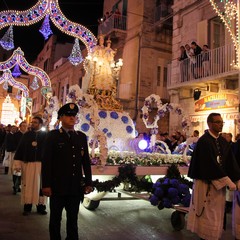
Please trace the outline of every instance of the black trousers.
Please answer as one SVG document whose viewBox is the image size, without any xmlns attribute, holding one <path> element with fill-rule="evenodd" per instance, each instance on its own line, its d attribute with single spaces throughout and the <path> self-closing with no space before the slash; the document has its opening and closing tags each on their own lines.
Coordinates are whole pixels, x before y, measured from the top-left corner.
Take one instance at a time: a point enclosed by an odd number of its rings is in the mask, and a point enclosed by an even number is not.
<svg viewBox="0 0 240 240">
<path fill-rule="evenodd" d="M 61 227 L 62 211 L 65 207 L 67 220 L 66 228 L 67 236 L 66 240 L 78 240 L 78 218 L 79 208 L 80 202 L 82 198 L 81 196 L 53 196 L 51 197 L 50 198 L 50 220 L 49 225 L 50 239 L 53 240 L 61 240 Z"/>
</svg>

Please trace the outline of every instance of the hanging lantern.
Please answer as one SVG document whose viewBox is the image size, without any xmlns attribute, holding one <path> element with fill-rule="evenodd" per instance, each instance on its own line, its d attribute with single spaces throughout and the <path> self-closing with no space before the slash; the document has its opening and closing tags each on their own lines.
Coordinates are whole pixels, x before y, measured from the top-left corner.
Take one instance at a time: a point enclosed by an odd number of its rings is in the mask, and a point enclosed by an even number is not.
<svg viewBox="0 0 240 240">
<path fill-rule="evenodd" d="M 14 49 L 13 31 L 13 26 L 10 26 L 7 31 L 4 35 L 0 41 L 1 46 L 5 49 L 7 50 L 11 50 Z"/>
<path fill-rule="evenodd" d="M 8 90 L 8 80 L 5 80 L 4 85 L 3 83 L 3 88 L 4 90 Z"/>
<path fill-rule="evenodd" d="M 39 87 L 38 80 L 36 76 L 35 76 L 31 85 L 30 86 L 33 90 L 37 90 Z"/>
<path fill-rule="evenodd" d="M 16 97 L 17 100 L 21 100 L 22 94 L 21 95 L 21 90 L 18 90 Z"/>
<path fill-rule="evenodd" d="M 77 38 L 76 37 L 75 41 L 72 51 L 69 57 L 68 58 L 71 63 L 76 66 L 80 64 L 83 60 L 80 47 L 79 43 L 79 39 Z"/>
<path fill-rule="evenodd" d="M 21 72 L 18 64 L 16 64 L 12 72 L 12 76 L 16 78 L 20 76 L 22 73 Z"/>
<path fill-rule="evenodd" d="M 50 27 L 49 15 L 46 15 L 46 16 L 40 29 L 39 30 L 39 31 L 43 36 L 46 41 L 50 35 L 53 34 L 53 33 Z"/>
</svg>

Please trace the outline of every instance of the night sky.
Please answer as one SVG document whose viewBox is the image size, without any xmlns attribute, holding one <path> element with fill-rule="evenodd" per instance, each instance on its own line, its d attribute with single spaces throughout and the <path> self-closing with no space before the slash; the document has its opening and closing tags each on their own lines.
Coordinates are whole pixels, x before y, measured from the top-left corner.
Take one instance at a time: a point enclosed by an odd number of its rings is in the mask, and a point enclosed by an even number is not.
<svg viewBox="0 0 240 240">
<path fill-rule="evenodd" d="M 93 32 L 96 36 L 97 34 L 98 18 L 102 17 L 103 13 L 103 0 L 59 0 L 59 4 L 62 12 L 71 21 L 79 23 L 83 25 Z M 30 62 L 35 59 L 40 51 L 43 47 L 45 41 L 39 30 L 42 24 L 43 20 L 35 24 L 28 27 L 22 27 L 14 26 L 13 28 L 14 40 L 15 48 L 20 47 L 24 51 L 26 59 Z M 0 0 L 0 11 L 7 10 L 26 10 L 30 8 L 36 4 L 38 0 Z M 74 43 L 74 38 L 67 35 L 63 33 L 55 27 L 51 21 L 50 22 L 51 28 L 53 33 L 57 35 L 59 40 L 66 41 Z M 8 28 L 3 28 L 5 29 L 0 30 L 0 39 L 2 37 Z"/>
</svg>

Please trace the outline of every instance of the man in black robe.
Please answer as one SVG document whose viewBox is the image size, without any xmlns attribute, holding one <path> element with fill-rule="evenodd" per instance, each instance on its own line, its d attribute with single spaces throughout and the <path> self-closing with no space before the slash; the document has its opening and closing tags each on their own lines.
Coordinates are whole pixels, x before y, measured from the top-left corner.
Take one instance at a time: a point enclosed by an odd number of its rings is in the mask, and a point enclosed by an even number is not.
<svg viewBox="0 0 240 240">
<path fill-rule="evenodd" d="M 69 103 L 60 108 L 58 112 L 58 118 L 61 122 L 62 126 L 60 129 L 49 132 L 44 146 L 42 172 L 43 188 L 43 194 L 50 197 L 50 222 L 49 224 L 50 240 L 61 240 L 61 217 L 63 208 L 65 208 L 67 215 L 67 239 L 77 240 L 78 239 L 78 223 L 77 225 L 80 201 L 82 201 L 85 193 L 89 193 L 93 190 L 91 186 L 92 180 L 91 168 L 86 135 L 79 131 L 74 131 L 74 127 L 78 110 L 77 104 Z M 85 180 L 83 185 L 83 175 L 85 175 Z"/>
<path fill-rule="evenodd" d="M 220 114 L 216 113 L 211 113 L 207 119 L 209 129 L 200 137 L 194 150 L 189 169 L 188 176 L 194 180 L 194 185 L 190 209 L 189 208 L 188 223 L 187 228 L 193 232 L 197 233 L 201 239 L 215 240 L 220 239 L 222 234 L 224 213 L 226 192 L 226 186 L 231 190 L 236 190 L 240 177 L 240 169 L 238 166 L 229 143 L 219 134 L 222 130 L 224 122 L 223 121 Z"/>
<path fill-rule="evenodd" d="M 46 137 L 46 132 L 41 130 L 43 123 L 42 118 L 38 117 L 33 117 L 31 124 L 31 130 L 25 133 L 22 137 L 16 151 L 14 158 L 14 170 L 17 171 L 21 170 L 22 174 L 22 188 L 21 201 L 24 207 L 23 215 L 28 216 L 32 209 L 32 204 L 37 205 L 37 212 L 43 215 L 47 214 L 46 209 L 46 197 L 43 196 L 41 190 L 41 160 L 43 143 Z"/>
</svg>

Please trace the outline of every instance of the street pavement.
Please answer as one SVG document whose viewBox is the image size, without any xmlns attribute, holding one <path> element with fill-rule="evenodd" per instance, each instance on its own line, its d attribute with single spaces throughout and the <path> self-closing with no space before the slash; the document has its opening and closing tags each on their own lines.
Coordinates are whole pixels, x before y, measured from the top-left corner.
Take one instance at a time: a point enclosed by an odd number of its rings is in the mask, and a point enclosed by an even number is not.
<svg viewBox="0 0 240 240">
<path fill-rule="evenodd" d="M 89 240 L 149 240 L 157 239 L 164 240 L 196 240 L 200 238 L 185 229 L 179 231 L 175 231 L 172 226 L 170 220 L 173 209 L 167 209 L 159 210 L 155 207 L 145 200 L 120 200 L 116 198 L 113 200 L 102 200 L 98 208 L 93 211 L 87 210 L 81 204 L 79 216 L 79 235 L 80 239 Z M 48 232 L 49 210 L 47 215 L 39 215 L 33 207 L 33 212 L 28 216 L 22 216 L 22 207 L 20 204 L 20 193 L 13 195 L 12 188 L 11 176 L 5 175 L 2 167 L 0 167 L 0 240 L 49 240 Z M 233 239 L 231 232 L 231 214 L 228 214 L 227 223 L 227 229 L 223 234 L 222 240 L 228 240 Z M 64 210 L 62 222 L 62 239 L 65 239 L 66 235 L 65 229 L 66 221 L 65 211 Z"/>
</svg>

